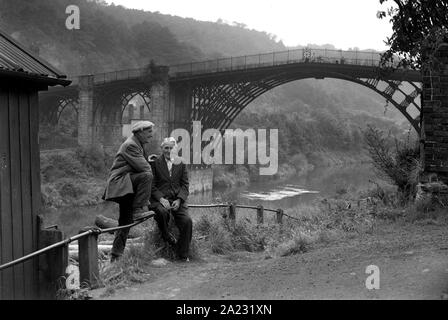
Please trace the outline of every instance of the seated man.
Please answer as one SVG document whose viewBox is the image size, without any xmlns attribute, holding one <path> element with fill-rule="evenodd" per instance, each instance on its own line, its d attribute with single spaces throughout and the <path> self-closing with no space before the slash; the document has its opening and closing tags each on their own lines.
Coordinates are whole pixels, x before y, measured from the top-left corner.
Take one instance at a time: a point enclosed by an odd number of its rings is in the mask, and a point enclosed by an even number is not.
<svg viewBox="0 0 448 320">
<path fill-rule="evenodd" d="M 133 134 L 121 145 L 116 155 L 112 166 L 110 172 L 103 198 L 104 200 L 118 202 L 120 211 L 119 218 L 119 225 L 126 225 L 130 224 L 134 221 L 146 218 L 149 214 L 146 209 L 149 204 L 151 189 L 151 183 L 153 178 L 152 169 L 146 157 L 143 146 L 144 144 L 148 143 L 152 135 L 153 123 L 148 121 L 140 121 L 132 125 L 131 129 Z M 111 261 L 115 260 L 121 256 L 125 247 L 129 228 L 116 231 L 113 244 Z"/>
<path fill-rule="evenodd" d="M 155 219 L 161 232 L 163 239 L 172 245 L 177 244 L 177 254 L 179 259 L 183 261 L 189 261 L 188 256 L 190 244 L 192 236 L 192 221 L 188 213 L 187 198 L 189 194 L 189 189 L 188 172 L 184 163 L 175 164 L 171 154 L 173 149 L 176 145 L 176 140 L 171 137 L 164 139 L 161 145 L 162 154 L 156 158 L 151 163 L 153 170 L 154 177 L 151 194 L 151 204 L 150 209 L 156 211 Z M 176 240 L 172 234 L 168 232 L 168 224 L 172 215 L 179 230 L 179 238 Z"/>
</svg>

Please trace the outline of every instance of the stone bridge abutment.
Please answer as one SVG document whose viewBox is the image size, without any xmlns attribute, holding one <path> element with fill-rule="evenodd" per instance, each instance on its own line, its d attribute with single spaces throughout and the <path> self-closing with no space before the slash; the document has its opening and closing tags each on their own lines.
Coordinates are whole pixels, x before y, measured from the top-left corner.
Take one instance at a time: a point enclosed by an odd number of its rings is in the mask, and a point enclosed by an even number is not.
<svg viewBox="0 0 448 320">
<path fill-rule="evenodd" d="M 423 70 L 422 118 L 421 116 L 422 128 L 421 140 L 422 152 L 422 159 L 424 170 L 427 176 L 435 176 L 448 185 L 448 44 L 444 44 L 440 46 L 435 55 L 440 64 L 433 68 L 427 68 Z"/>
</svg>

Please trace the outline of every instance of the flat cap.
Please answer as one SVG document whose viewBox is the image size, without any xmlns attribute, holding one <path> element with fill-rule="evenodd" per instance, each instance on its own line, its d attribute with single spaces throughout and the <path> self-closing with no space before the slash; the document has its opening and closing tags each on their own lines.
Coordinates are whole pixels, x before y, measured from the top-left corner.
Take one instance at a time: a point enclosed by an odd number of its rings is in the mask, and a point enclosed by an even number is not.
<svg viewBox="0 0 448 320">
<path fill-rule="evenodd" d="M 155 124 L 149 121 L 138 121 L 132 125 L 131 130 L 133 133 L 137 131 L 140 131 L 148 128 L 152 128 L 154 125 Z"/>
</svg>

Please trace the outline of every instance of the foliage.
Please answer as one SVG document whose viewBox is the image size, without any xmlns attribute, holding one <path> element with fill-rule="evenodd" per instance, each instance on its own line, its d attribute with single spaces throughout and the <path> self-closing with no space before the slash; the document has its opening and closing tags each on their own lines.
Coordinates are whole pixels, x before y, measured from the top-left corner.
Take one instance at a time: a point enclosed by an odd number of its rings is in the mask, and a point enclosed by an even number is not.
<svg viewBox="0 0 448 320">
<path fill-rule="evenodd" d="M 404 58 L 400 63 L 405 66 L 409 66 L 413 68 L 421 68 L 427 60 L 433 58 L 432 54 L 439 44 L 448 40 L 448 4 L 448 0 L 393 0 L 395 5 L 387 9 L 387 11 L 378 11 L 377 18 L 384 18 L 389 15 L 393 31 L 391 37 L 388 37 L 386 43 L 390 47 L 382 57 L 383 62 L 391 61 L 396 53 Z M 381 5 L 389 0 L 379 0 Z"/>
<path fill-rule="evenodd" d="M 146 65 L 151 58 L 162 64 L 173 64 L 204 57 L 200 50 L 179 42 L 175 35 L 166 27 L 155 21 L 146 21 L 138 23 L 134 23 L 130 26 L 118 17 L 113 17 L 107 10 L 108 5 L 86 0 L 29 0 L 25 1 L 4 0 L 0 2 L 0 28 L 13 35 L 22 43 L 39 48 L 41 56 L 71 76 L 82 74 L 106 72 L 112 70 L 134 68 Z M 68 5 L 77 5 L 82 15 L 80 29 L 75 31 L 65 29 L 65 10 Z"/>
<path fill-rule="evenodd" d="M 266 240 L 265 238 L 268 234 L 250 222 L 243 219 L 237 220 L 233 225 L 228 218 L 216 217 L 211 217 L 207 215 L 203 215 L 194 226 L 195 233 L 206 238 L 207 240 L 207 246 L 211 251 L 212 253 L 221 254 L 227 254 L 231 252 L 241 250 L 250 252 L 263 251 Z"/>
<path fill-rule="evenodd" d="M 396 138 L 393 145 L 390 137 L 386 137 L 381 131 L 369 125 L 364 132 L 366 147 L 371 157 L 374 166 L 380 175 L 398 187 L 398 192 L 404 197 L 403 201 L 415 196 L 416 188 L 421 170 L 419 146 L 417 144 L 411 145 L 409 143 L 399 143 Z"/>
<path fill-rule="evenodd" d="M 280 256 L 286 256 L 303 253 L 308 251 L 310 246 L 315 240 L 309 235 L 298 230 L 294 230 L 291 239 L 288 240 L 279 244 L 276 249 L 276 254 Z"/>
<path fill-rule="evenodd" d="M 86 168 L 91 175 L 99 176 L 104 177 L 107 173 L 112 164 L 113 160 L 113 155 L 107 153 L 102 149 L 98 147 L 92 146 L 90 147 L 78 147 L 75 154 L 80 163 Z"/>
<path fill-rule="evenodd" d="M 239 23 L 230 24 L 201 21 L 189 18 L 185 19 L 177 16 L 165 15 L 158 12 L 152 12 L 127 9 L 121 6 L 116 6 L 112 5 L 100 8 L 109 15 L 131 26 L 142 23 L 146 21 L 156 23 L 163 27 L 166 27 L 182 42 L 184 50 L 190 50 L 188 56 L 194 58 L 191 60 L 199 60 L 203 57 L 212 58 L 217 58 L 225 56 L 231 56 L 285 50 L 286 48 L 281 41 L 277 41 L 268 33 L 246 28 L 243 24 Z"/>
<path fill-rule="evenodd" d="M 381 123 L 381 120 L 370 117 L 361 117 L 341 116 L 337 114 L 332 115 L 330 111 L 326 109 L 318 109 L 311 111 L 307 117 L 299 107 L 298 110 L 286 113 L 282 112 L 269 113 L 268 116 L 264 113 L 248 112 L 242 113 L 235 121 L 232 127 L 238 127 L 244 129 L 245 127 L 273 129 L 278 129 L 279 140 L 278 155 L 280 164 L 289 164 L 298 172 L 307 172 L 317 165 L 326 164 L 328 159 L 324 159 L 326 153 L 336 152 L 357 153 L 362 150 L 363 142 L 361 138 L 362 134 L 360 127 L 365 126 L 365 122 L 372 122 L 383 127 L 387 127 L 387 123 Z M 388 126 L 394 126 L 390 122 Z"/>
<path fill-rule="evenodd" d="M 74 183 L 74 182 L 70 180 L 68 181 L 62 181 L 59 185 L 60 194 L 62 198 L 70 197 L 75 199 L 78 198 L 86 193 L 86 191 L 85 187 L 81 184 Z"/>
<path fill-rule="evenodd" d="M 56 293 L 56 299 L 59 300 L 88 300 L 92 299 L 92 297 L 89 292 L 89 288 L 73 289 L 68 289 L 62 288 L 64 289 L 59 289 Z"/>
<path fill-rule="evenodd" d="M 93 148 L 79 148 L 74 151 L 66 151 L 55 153 L 41 153 L 41 166 L 42 196 L 43 204 L 47 207 L 58 207 L 75 204 L 79 206 L 96 204 L 100 201 L 103 192 L 108 171 L 112 163 L 113 155 L 108 153 L 101 149 Z"/>
<path fill-rule="evenodd" d="M 72 152 L 65 152 L 67 153 L 49 154 L 41 154 L 41 172 L 42 182 L 52 182 L 58 180 L 62 178 L 72 177 L 87 178 L 89 173 L 85 166 L 76 158 Z"/>
</svg>

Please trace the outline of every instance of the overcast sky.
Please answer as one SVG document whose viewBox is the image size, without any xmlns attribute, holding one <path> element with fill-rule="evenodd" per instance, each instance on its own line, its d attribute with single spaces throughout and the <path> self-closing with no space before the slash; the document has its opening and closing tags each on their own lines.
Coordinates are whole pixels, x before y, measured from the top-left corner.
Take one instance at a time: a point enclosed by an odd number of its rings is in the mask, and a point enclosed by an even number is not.
<svg viewBox="0 0 448 320">
<path fill-rule="evenodd" d="M 248 28 L 263 31 L 277 35 L 287 46 L 314 44 L 333 44 L 337 48 L 345 50 L 351 48 L 385 50 L 384 40 L 393 33 L 388 18 L 380 20 L 375 16 L 378 10 L 385 10 L 389 3 L 380 5 L 378 0 L 219 0 L 107 0 L 106 2 L 127 7 L 168 14 L 208 21 L 215 21 L 220 18 L 230 23 L 234 21 L 246 24 Z"/>
</svg>

